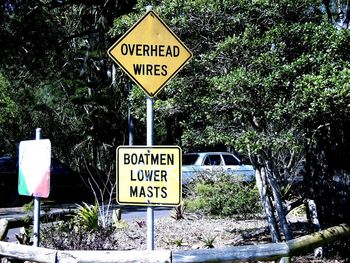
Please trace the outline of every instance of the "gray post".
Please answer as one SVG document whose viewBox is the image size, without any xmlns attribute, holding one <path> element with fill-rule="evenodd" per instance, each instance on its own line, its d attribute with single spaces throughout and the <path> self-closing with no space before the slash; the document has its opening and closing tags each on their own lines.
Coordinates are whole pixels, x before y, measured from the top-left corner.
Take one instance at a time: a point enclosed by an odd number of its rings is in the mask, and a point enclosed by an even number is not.
<svg viewBox="0 0 350 263">
<path fill-rule="evenodd" d="M 152 146 L 153 144 L 154 132 L 154 116 L 153 103 L 153 99 L 147 96 L 146 101 L 147 99 L 147 146 Z M 150 250 L 154 250 L 154 210 L 152 206 L 148 206 L 147 209 L 147 249 Z M 152 10 L 152 6 L 147 6 L 146 9 L 147 12 Z"/>
<path fill-rule="evenodd" d="M 34 216 L 33 235 L 33 246 L 38 247 L 39 247 L 40 237 L 40 197 L 34 197 Z M 40 140 L 41 138 L 41 132 L 42 132 L 41 128 L 37 128 L 36 130 L 36 134 L 35 138 L 36 140 Z"/>
<path fill-rule="evenodd" d="M 153 144 L 153 134 L 154 120 L 153 99 L 147 96 L 147 146 L 152 146 Z M 147 209 L 147 249 L 150 250 L 154 250 L 154 210 L 152 206 L 148 206 Z"/>
<path fill-rule="evenodd" d="M 112 86 L 115 87 L 116 87 L 116 68 L 114 64 L 112 64 L 111 76 L 112 78 Z"/>
<path fill-rule="evenodd" d="M 129 146 L 130 146 L 134 144 L 134 138 L 133 133 L 134 135 L 134 122 L 131 113 L 131 94 L 132 86 L 131 81 L 128 81 L 128 85 L 127 83 L 128 89 L 128 128 Z"/>
</svg>

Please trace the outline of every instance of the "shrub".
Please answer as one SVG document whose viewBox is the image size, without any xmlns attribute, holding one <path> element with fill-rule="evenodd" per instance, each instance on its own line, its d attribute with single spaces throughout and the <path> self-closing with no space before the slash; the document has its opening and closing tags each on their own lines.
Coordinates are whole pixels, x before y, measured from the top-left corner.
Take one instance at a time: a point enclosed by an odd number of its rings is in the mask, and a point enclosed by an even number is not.
<svg viewBox="0 0 350 263">
<path fill-rule="evenodd" d="M 75 220 L 70 220 L 66 222 L 59 221 L 61 222 L 50 223 L 43 225 L 41 229 L 41 246 L 47 248 L 63 250 L 113 250 L 118 249 L 118 240 L 116 240 L 113 234 L 115 229 L 112 225 L 105 228 L 99 228 L 96 230 L 88 230 L 85 228 L 77 226 Z"/>
<path fill-rule="evenodd" d="M 98 204 L 93 205 L 89 205 L 83 202 L 83 205 L 77 205 L 78 209 L 74 218 L 74 221 L 79 225 L 88 230 L 95 230 L 99 228 L 99 208 Z"/>
<path fill-rule="evenodd" d="M 259 195 L 254 183 L 248 183 L 235 180 L 231 177 L 224 174 L 217 175 L 216 173 L 214 181 L 213 179 L 199 180 L 194 184 L 194 191 L 193 189 L 194 196 L 187 201 L 187 208 L 191 211 L 201 211 L 211 215 L 224 216 L 229 216 L 238 215 L 245 218 L 252 214 L 255 214 L 261 212 L 261 208 L 259 199 Z"/>
</svg>

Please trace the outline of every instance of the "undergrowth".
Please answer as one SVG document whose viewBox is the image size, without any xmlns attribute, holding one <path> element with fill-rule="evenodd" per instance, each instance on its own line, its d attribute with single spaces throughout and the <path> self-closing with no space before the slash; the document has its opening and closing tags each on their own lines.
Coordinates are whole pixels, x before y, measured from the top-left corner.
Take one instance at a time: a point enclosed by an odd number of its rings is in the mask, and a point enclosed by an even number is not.
<svg viewBox="0 0 350 263">
<path fill-rule="evenodd" d="M 196 212 L 200 211 L 211 215 L 228 217 L 226 216 L 239 216 L 243 218 L 247 218 L 254 214 L 261 213 L 261 208 L 258 191 L 254 182 L 250 183 L 239 181 L 232 177 L 223 174 L 213 176 L 199 177 L 196 181 L 191 183 L 191 195 L 187 198 L 186 207 L 189 211 Z"/>
</svg>

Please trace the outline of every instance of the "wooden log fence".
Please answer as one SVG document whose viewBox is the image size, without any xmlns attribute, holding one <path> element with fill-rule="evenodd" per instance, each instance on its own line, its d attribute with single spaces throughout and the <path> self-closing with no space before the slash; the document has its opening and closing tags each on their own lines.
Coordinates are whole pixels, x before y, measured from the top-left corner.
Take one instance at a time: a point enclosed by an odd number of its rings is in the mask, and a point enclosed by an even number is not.
<svg viewBox="0 0 350 263">
<path fill-rule="evenodd" d="M 227 247 L 228 248 L 175 251 L 168 250 L 158 251 L 61 251 L 52 249 L 40 248 L 5 242 L 0 242 L 0 257 L 7 257 L 34 262 L 53 263 L 82 263 L 93 262 L 97 263 L 108 262 L 167 262 L 171 263 L 190 262 L 231 262 L 254 261 L 271 261 L 271 260 L 287 262 L 290 257 L 300 253 L 310 251 L 317 247 L 326 245 L 337 240 L 350 238 L 350 227 L 346 224 L 342 224 L 315 233 L 294 239 L 286 242 L 267 244 Z"/>
<path fill-rule="evenodd" d="M 3 241 L 7 235 L 9 229 L 14 228 L 22 227 L 31 225 L 33 221 L 33 215 L 27 215 L 23 216 L 7 218 L 4 218 L 0 219 L 0 241 Z M 72 209 L 51 209 L 53 210 L 47 212 L 43 211 L 41 213 L 40 220 L 46 222 L 53 222 L 59 220 L 64 220 L 72 214 L 74 210 Z"/>
</svg>

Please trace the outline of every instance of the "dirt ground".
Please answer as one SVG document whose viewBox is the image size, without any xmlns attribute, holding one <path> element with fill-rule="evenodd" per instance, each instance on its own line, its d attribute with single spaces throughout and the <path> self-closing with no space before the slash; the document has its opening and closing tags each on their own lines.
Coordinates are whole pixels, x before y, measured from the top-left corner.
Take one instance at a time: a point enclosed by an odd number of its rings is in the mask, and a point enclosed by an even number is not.
<svg viewBox="0 0 350 263">
<path fill-rule="evenodd" d="M 265 222 L 262 218 L 246 220 L 237 220 L 217 219 L 202 217 L 195 215 L 191 215 L 179 220 L 175 220 L 170 217 L 159 218 L 155 220 L 154 240 L 156 249 L 163 249 L 184 250 L 211 247 L 217 248 L 230 246 L 238 244 L 243 240 L 240 234 L 244 231 L 255 231 L 259 230 L 264 231 L 266 226 Z M 146 244 L 147 226 L 140 227 L 141 224 L 137 220 L 130 223 L 127 231 L 119 231 L 115 232 L 116 237 L 119 241 L 119 245 L 120 249 L 146 249 Z M 134 242 L 126 242 L 128 238 Z M 125 240 L 125 242 L 120 242 L 120 240 Z"/>
<path fill-rule="evenodd" d="M 261 216 L 256 216 L 252 219 L 228 219 L 210 218 L 202 215 L 194 214 L 187 214 L 184 219 L 176 220 L 170 216 L 160 218 L 155 220 L 154 237 L 155 249 L 184 250 L 207 248 L 218 248 L 243 245 L 251 245 L 265 243 L 271 243 L 265 219 Z M 114 227 L 104 232 L 92 232 L 88 235 L 82 233 L 73 235 L 71 230 L 67 232 L 62 231 L 60 236 L 55 235 L 49 230 L 42 240 L 42 246 L 50 248 L 63 249 L 89 249 L 94 250 L 98 249 L 115 250 L 143 250 L 147 249 L 147 222 L 136 219 L 129 221 L 121 221 Z M 293 228 L 293 238 L 307 234 L 306 217 L 294 215 L 288 218 Z M 312 252 L 310 254 L 292 258 L 292 262 L 324 262 L 333 263 L 348 262 L 349 259 L 345 259 L 334 255 L 330 258 L 326 259 L 314 258 Z"/>
</svg>

